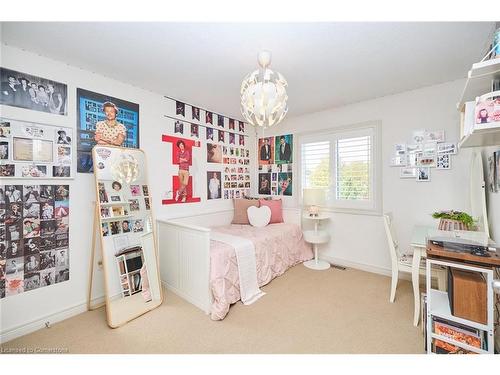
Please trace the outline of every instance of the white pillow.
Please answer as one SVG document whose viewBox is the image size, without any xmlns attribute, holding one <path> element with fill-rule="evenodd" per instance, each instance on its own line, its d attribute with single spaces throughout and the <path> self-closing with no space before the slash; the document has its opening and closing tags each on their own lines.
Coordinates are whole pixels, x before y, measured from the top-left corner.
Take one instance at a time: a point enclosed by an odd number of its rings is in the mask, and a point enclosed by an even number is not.
<svg viewBox="0 0 500 375">
<path fill-rule="evenodd" d="M 264 227 L 268 225 L 270 221 L 271 217 L 271 209 L 267 206 L 255 207 L 257 206 L 251 206 L 247 208 L 247 213 L 250 224 L 255 227 Z"/>
</svg>

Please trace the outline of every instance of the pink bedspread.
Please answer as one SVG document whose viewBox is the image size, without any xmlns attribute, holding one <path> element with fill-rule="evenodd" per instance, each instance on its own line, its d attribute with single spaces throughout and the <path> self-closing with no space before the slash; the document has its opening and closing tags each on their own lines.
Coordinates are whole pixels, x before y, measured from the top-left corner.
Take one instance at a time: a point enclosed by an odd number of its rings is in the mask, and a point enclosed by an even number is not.
<svg viewBox="0 0 500 375">
<path fill-rule="evenodd" d="M 265 285 L 274 278 L 281 275 L 289 268 L 313 257 L 311 246 L 304 241 L 300 227 L 294 224 L 279 223 L 281 224 L 271 224 L 263 228 L 257 228 L 250 225 L 231 225 L 212 228 L 212 230 L 249 239 L 254 243 L 256 254 L 257 275 L 259 287 Z M 216 320 L 222 320 L 227 315 L 230 305 L 240 300 L 239 279 L 236 257 L 234 248 L 222 242 L 211 240 L 210 257 L 211 257 L 210 284 L 214 299 L 211 309 L 211 319 Z"/>
</svg>

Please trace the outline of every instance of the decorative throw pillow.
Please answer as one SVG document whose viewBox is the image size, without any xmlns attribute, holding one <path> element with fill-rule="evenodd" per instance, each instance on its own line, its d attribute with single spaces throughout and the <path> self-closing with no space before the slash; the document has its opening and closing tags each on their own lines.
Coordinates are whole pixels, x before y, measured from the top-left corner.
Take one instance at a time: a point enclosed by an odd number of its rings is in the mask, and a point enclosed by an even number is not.
<svg viewBox="0 0 500 375">
<path fill-rule="evenodd" d="M 250 224 L 255 227 L 264 227 L 269 224 L 271 217 L 271 209 L 267 206 L 262 206 L 258 208 L 254 206 L 250 206 L 247 210 L 248 217 Z"/>
<path fill-rule="evenodd" d="M 234 199 L 234 214 L 232 224 L 243 224 L 250 225 L 247 212 L 248 207 L 252 206 L 259 207 L 259 200 L 238 199 Z"/>
<path fill-rule="evenodd" d="M 277 223 L 282 223 L 283 221 L 282 207 L 282 203 L 281 199 L 275 200 L 270 200 L 260 199 L 259 202 L 260 202 L 260 206 L 268 206 L 271 210 L 271 217 L 270 224 Z"/>
</svg>

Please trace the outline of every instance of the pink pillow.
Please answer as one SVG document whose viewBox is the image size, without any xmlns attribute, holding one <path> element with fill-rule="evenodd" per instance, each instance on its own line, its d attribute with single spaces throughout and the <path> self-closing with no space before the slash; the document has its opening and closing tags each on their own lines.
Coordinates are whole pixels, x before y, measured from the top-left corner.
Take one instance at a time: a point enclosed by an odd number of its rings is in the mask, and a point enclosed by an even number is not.
<svg viewBox="0 0 500 375">
<path fill-rule="evenodd" d="M 269 223 L 271 224 L 276 223 L 282 223 L 283 221 L 282 206 L 282 201 L 281 199 L 275 200 L 270 200 L 260 199 L 259 202 L 260 202 L 260 206 L 268 206 L 271 210 L 271 218 Z"/>
<path fill-rule="evenodd" d="M 259 200 L 238 199 L 234 199 L 234 214 L 232 224 L 243 224 L 250 225 L 247 212 L 248 207 L 253 206 L 260 207 Z"/>
</svg>

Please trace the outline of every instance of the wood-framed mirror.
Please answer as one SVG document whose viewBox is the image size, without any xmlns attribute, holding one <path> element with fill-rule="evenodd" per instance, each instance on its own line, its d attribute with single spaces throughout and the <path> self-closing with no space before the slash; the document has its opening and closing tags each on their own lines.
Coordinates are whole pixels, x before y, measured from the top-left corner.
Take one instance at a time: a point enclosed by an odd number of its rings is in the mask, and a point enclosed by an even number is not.
<svg viewBox="0 0 500 375">
<path fill-rule="evenodd" d="M 116 328 L 134 319 L 159 306 L 163 299 L 160 277 L 150 189 L 148 182 L 146 157 L 144 152 L 140 149 L 96 145 L 92 151 L 96 192 L 95 226 L 99 231 L 104 275 L 107 322 L 110 327 Z"/>
</svg>

